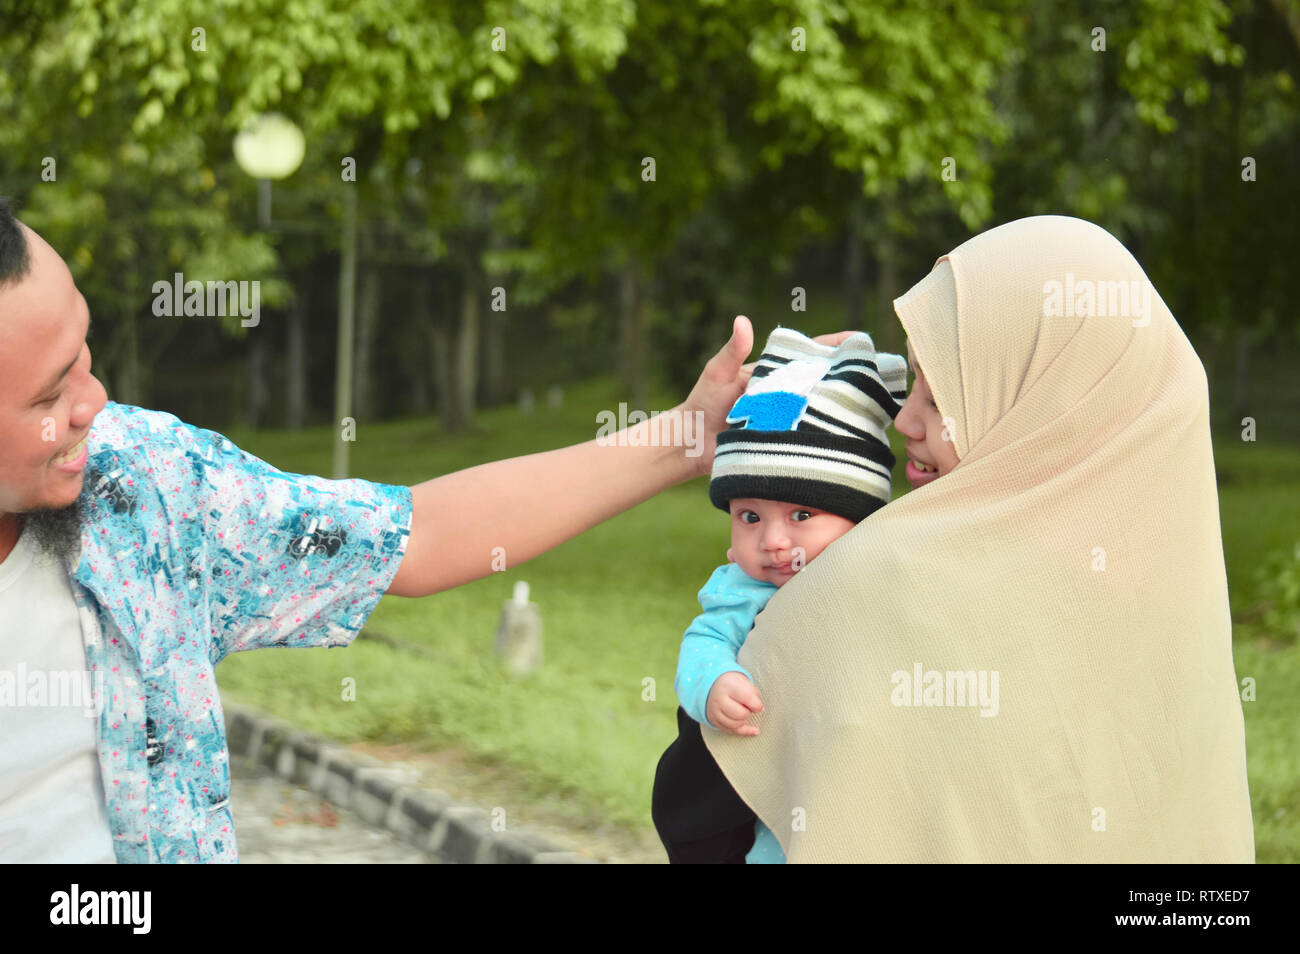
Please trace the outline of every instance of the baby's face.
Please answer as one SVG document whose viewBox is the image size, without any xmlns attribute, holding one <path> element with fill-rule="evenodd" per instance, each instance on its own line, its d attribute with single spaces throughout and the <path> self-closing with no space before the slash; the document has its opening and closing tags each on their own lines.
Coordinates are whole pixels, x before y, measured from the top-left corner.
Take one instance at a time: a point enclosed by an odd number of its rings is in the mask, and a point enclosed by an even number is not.
<svg viewBox="0 0 1300 954">
<path fill-rule="evenodd" d="M 727 555 L 751 578 L 781 586 L 831 543 L 856 525 L 853 521 L 835 514 L 802 505 L 752 498 L 737 498 L 730 501 L 732 546 Z"/>
<path fill-rule="evenodd" d="M 945 427 L 943 415 L 934 400 L 922 369 L 916 361 L 909 341 L 908 346 L 909 363 L 916 377 L 906 402 L 896 417 L 894 423 L 895 428 L 908 439 L 906 446 L 907 459 L 906 476 L 915 489 L 951 471 L 959 463 L 955 445 Z"/>
</svg>

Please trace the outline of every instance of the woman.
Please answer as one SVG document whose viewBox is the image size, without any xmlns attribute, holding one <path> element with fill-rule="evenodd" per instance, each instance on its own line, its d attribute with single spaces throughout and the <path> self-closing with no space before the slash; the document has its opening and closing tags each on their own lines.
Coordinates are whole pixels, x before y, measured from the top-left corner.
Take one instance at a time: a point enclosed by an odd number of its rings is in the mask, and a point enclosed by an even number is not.
<svg viewBox="0 0 1300 954">
<path fill-rule="evenodd" d="M 769 601 L 739 655 L 765 698 L 754 738 L 703 730 L 706 745 L 739 795 L 777 835 L 790 862 L 1253 862 L 1254 847 L 1209 426 L 1206 377 L 1192 347 L 1132 256 L 1103 228 L 1077 219 L 1045 215 L 1005 224 L 959 246 L 895 304 L 928 391 L 916 387 L 895 425 L 908 437 L 909 474 L 919 486 L 839 539 Z M 935 465 L 936 478 L 919 473 L 914 462 Z"/>
</svg>

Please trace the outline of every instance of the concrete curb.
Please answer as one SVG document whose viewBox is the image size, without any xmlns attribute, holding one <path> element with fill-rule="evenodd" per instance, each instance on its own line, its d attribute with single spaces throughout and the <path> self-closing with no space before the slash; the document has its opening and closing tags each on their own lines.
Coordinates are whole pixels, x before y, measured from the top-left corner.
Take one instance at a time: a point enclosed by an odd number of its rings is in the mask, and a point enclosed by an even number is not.
<svg viewBox="0 0 1300 954">
<path fill-rule="evenodd" d="M 591 858 L 560 848 L 530 831 L 493 831 L 489 815 L 479 808 L 460 804 L 445 792 L 417 787 L 410 771 L 350 750 L 261 712 L 233 704 L 224 704 L 228 744 L 231 755 L 243 756 L 295 784 L 302 785 L 336 805 L 354 811 L 370 824 L 385 828 L 412 845 L 450 863 L 474 864 L 595 863 Z"/>
</svg>

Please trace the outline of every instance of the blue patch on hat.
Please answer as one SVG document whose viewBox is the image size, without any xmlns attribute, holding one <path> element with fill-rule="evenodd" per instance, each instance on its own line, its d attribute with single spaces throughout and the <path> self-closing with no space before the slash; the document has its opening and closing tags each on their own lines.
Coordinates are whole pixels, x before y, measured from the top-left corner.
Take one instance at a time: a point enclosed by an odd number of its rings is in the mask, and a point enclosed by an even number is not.
<svg viewBox="0 0 1300 954">
<path fill-rule="evenodd" d="M 729 424 L 743 424 L 744 429 L 767 431 L 788 431 L 795 430 L 808 404 L 808 397 L 785 391 L 769 391 L 760 393 L 742 395 L 728 414 L 726 420 Z"/>
</svg>

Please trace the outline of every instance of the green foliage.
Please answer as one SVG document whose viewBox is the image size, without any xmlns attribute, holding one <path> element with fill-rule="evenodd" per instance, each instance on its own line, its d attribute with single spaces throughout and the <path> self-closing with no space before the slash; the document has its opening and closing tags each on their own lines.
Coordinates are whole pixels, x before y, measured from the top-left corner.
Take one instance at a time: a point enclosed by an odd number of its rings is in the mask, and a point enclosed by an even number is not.
<svg viewBox="0 0 1300 954">
<path fill-rule="evenodd" d="M 1288 550 L 1274 551 L 1262 560 L 1254 575 L 1258 594 L 1263 603 L 1262 622 L 1267 631 L 1286 643 L 1295 644 L 1300 637 L 1300 540 Z"/>
<path fill-rule="evenodd" d="M 201 9 L 181 0 L 23 0 L 0 16 L 0 177 L 65 254 L 98 311 L 182 264 L 191 270 L 264 280 L 269 300 L 279 299 L 280 255 L 300 266 L 333 251 L 343 188 L 355 188 L 373 245 L 415 261 L 441 259 L 462 282 L 505 284 L 516 304 L 545 306 L 584 278 L 589 297 L 613 271 L 632 268 L 650 290 L 650 314 L 678 378 L 713 320 L 774 272 L 793 267 L 801 250 L 858 229 L 879 281 L 908 279 L 973 231 L 1019 215 L 1068 211 L 1146 244 L 1139 257 L 1185 326 L 1250 327 L 1253 341 L 1292 329 L 1300 272 L 1277 261 L 1295 240 L 1294 218 L 1272 213 L 1295 205 L 1294 146 L 1298 136 L 1294 7 L 1255 0 L 1106 0 L 1085 10 L 1018 0 L 936 7 L 925 0 L 706 0 L 695 4 L 536 0 L 226 0 Z M 282 110 L 303 128 L 309 144 L 304 166 L 276 195 L 276 215 L 316 223 L 314 234 L 267 238 L 254 225 L 254 187 L 230 161 L 232 137 L 250 114 Z M 42 158 L 59 161 L 58 186 L 39 180 Z M 358 182 L 341 182 L 340 159 L 356 159 Z M 1244 156 L 1258 160 L 1258 182 L 1240 178 Z M 1105 51 L 1092 49 L 1097 26 L 1108 31 Z"/>
<path fill-rule="evenodd" d="M 1210 84 L 1202 69 L 1203 60 L 1240 67 L 1244 60 L 1244 50 L 1228 38 L 1225 29 L 1232 16 L 1228 6 L 1218 0 L 1145 0 L 1137 5 L 1123 4 L 1111 8 L 1124 20 L 1124 11 L 1136 9 L 1136 24 L 1123 34 L 1121 82 L 1135 97 L 1138 117 L 1165 133 L 1174 130 L 1178 123 L 1165 108 L 1181 90 L 1183 102 L 1189 105 L 1204 103 L 1209 95 Z"/>
<path fill-rule="evenodd" d="M 991 209 L 990 169 L 984 144 L 1000 142 L 1005 132 L 1003 119 L 995 115 L 987 93 L 1018 43 L 1022 21 L 1011 15 L 1017 4 L 955 5 L 939 14 L 929 3 L 836 4 L 789 1 L 753 4 L 755 28 L 748 48 L 761 85 L 753 115 L 762 124 L 780 118 L 789 132 L 771 137 L 761 152 L 764 160 L 774 166 L 791 150 L 805 150 L 824 139 L 835 167 L 860 171 L 866 195 L 877 195 L 888 183 L 926 178 L 939 182 L 969 228 L 987 221 Z M 939 178 L 944 157 L 954 158 L 959 175 L 950 181 Z M 806 52 L 793 51 L 795 30 L 802 30 Z"/>
</svg>

